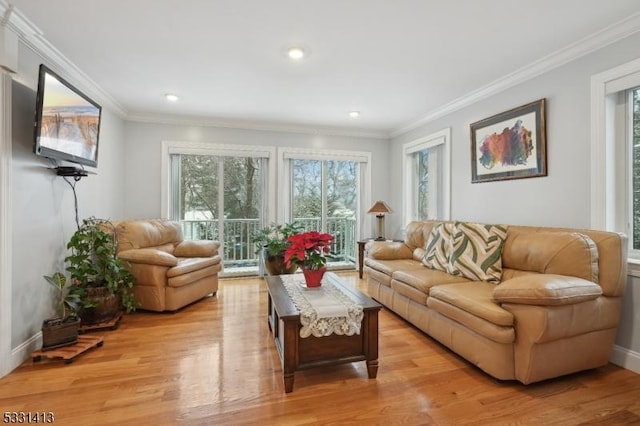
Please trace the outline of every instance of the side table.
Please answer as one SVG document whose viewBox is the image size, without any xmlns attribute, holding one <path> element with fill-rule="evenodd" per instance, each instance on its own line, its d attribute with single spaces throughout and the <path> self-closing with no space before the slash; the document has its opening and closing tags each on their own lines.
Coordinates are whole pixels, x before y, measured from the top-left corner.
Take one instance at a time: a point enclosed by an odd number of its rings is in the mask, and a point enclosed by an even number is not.
<svg viewBox="0 0 640 426">
<path fill-rule="evenodd" d="M 359 278 L 362 279 L 363 275 L 364 251 L 366 243 L 371 241 L 390 242 L 404 242 L 404 240 L 392 239 L 394 240 L 377 240 L 372 238 L 357 241 L 358 247 L 358 270 Z"/>
</svg>

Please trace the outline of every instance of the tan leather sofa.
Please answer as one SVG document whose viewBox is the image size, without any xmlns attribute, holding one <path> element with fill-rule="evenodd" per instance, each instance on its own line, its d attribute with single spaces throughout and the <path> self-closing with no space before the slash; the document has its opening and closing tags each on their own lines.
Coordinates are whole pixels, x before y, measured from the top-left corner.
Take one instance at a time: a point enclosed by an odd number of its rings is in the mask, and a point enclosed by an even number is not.
<svg viewBox="0 0 640 426">
<path fill-rule="evenodd" d="M 219 241 L 184 240 L 180 223 L 159 219 L 148 220 L 127 220 L 114 223 L 118 239 L 118 257 L 129 262 L 132 272 L 136 279 L 133 289 L 133 294 L 141 309 L 156 311 L 174 311 L 206 296 L 218 292 L 218 273 L 222 270 L 221 258 L 218 253 Z"/>
<path fill-rule="evenodd" d="M 421 262 L 425 254 L 425 246 L 435 222 L 411 222 L 407 227 L 405 243 L 373 242 L 367 244 L 365 263 L 369 295 L 435 339 L 497 379 L 506 380 L 514 379 L 527 384 L 607 364 L 613 347 L 621 308 L 621 299 L 626 281 L 626 236 L 619 234 L 599 231 L 517 226 L 509 226 L 502 253 L 502 281 L 496 285 L 481 281 L 472 281 L 423 266 Z"/>
</svg>

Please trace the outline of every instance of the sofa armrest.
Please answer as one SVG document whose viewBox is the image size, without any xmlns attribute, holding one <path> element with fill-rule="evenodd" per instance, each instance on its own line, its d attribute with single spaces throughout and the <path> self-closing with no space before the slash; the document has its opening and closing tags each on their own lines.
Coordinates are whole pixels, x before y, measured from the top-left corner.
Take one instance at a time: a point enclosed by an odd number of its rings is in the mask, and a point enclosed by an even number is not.
<svg viewBox="0 0 640 426">
<path fill-rule="evenodd" d="M 569 305 L 595 299 L 602 295 L 602 290 L 600 286 L 590 281 L 575 277 L 551 274 L 532 274 L 510 279 L 498 284 L 493 292 L 493 297 L 497 302 L 532 305 L 547 306 Z"/>
<path fill-rule="evenodd" d="M 179 257 L 210 257 L 218 254 L 218 249 L 220 245 L 219 241 L 203 240 L 186 240 L 179 243 L 175 248 L 173 252 L 174 256 Z"/>
<path fill-rule="evenodd" d="M 367 257 L 380 260 L 408 259 L 412 259 L 413 254 L 410 248 L 402 242 L 372 241 L 367 243 L 366 247 L 367 249 Z"/>
<path fill-rule="evenodd" d="M 178 262 L 177 258 L 171 254 L 157 249 L 147 248 L 142 248 L 140 249 L 135 249 L 125 250 L 118 253 L 118 257 L 121 259 L 131 263 L 146 264 L 171 267 L 176 266 Z"/>
</svg>

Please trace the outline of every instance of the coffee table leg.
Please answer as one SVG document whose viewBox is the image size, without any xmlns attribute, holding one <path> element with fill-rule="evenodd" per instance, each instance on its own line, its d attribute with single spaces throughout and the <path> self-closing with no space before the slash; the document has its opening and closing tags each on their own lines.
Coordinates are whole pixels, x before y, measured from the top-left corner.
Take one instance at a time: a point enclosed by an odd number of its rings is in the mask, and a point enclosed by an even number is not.
<svg viewBox="0 0 640 426">
<path fill-rule="evenodd" d="M 294 376 L 297 366 L 298 340 L 298 318 L 296 317 L 284 319 L 284 324 L 283 349 L 282 353 L 283 359 L 283 377 L 286 393 L 292 392 L 294 383 Z"/>
<path fill-rule="evenodd" d="M 359 278 L 362 279 L 363 277 L 363 271 L 364 253 L 364 249 L 366 242 L 364 241 L 359 241 L 357 242 L 358 246 L 358 270 Z"/>
<path fill-rule="evenodd" d="M 293 391 L 294 379 L 294 373 L 286 373 L 282 375 L 284 380 L 285 393 L 289 393 Z"/>
<path fill-rule="evenodd" d="M 366 361 L 368 376 L 369 379 L 374 379 L 377 377 L 378 365 L 378 360 L 376 359 L 374 360 L 368 360 Z"/>
</svg>

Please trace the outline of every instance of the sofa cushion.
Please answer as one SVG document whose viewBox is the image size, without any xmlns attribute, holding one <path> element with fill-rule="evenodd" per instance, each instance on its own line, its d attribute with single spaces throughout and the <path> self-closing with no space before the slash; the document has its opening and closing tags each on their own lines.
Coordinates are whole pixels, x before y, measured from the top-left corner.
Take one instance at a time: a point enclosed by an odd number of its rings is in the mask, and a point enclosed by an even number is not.
<svg viewBox="0 0 640 426">
<path fill-rule="evenodd" d="M 549 231 L 516 227 L 511 227 L 509 231 L 503 250 L 503 266 L 518 270 L 536 272 L 546 274 L 566 275 L 581 278 L 598 283 L 599 267 L 598 268 L 599 256 L 597 246 L 590 237 L 581 233 L 564 231 Z"/>
<path fill-rule="evenodd" d="M 429 235 L 435 223 L 433 222 L 428 222 L 415 221 L 408 223 L 404 231 L 405 233 L 405 244 L 412 250 L 418 247 L 424 248 Z"/>
<path fill-rule="evenodd" d="M 147 220 L 127 220 L 114 223 L 117 231 L 118 239 L 118 251 L 133 249 L 153 247 L 164 245 L 170 243 L 177 243 L 183 240 L 181 227 L 179 223 L 167 220 L 159 219 L 151 219 Z"/>
<path fill-rule="evenodd" d="M 493 292 L 496 286 L 486 282 L 466 282 L 464 283 L 456 283 L 432 287 L 428 296 L 438 299 L 476 316 L 484 319 L 494 324 L 502 326 L 513 326 L 513 315 L 509 312 L 501 307 L 493 298 Z"/>
<path fill-rule="evenodd" d="M 561 305 L 578 303 L 598 298 L 602 293 L 601 287 L 595 283 L 580 278 L 550 274 L 532 274 L 530 275 L 511 279 L 503 282 L 494 288 L 493 298 L 499 302 L 535 305 Z"/>
<path fill-rule="evenodd" d="M 412 251 L 407 245 L 402 242 L 391 242 L 371 241 L 366 244 L 366 250 L 367 256 L 374 259 L 383 260 L 404 259 L 408 259 L 412 258 Z"/>
<path fill-rule="evenodd" d="M 178 263 L 178 259 L 168 252 L 154 248 L 145 248 L 139 249 L 123 250 L 118 253 L 119 258 L 130 263 L 138 263 L 170 267 L 176 266 Z"/>
<path fill-rule="evenodd" d="M 422 260 L 422 263 L 429 268 L 445 272 L 451 272 L 450 267 L 450 258 L 452 251 L 452 239 L 454 231 L 454 223 L 438 223 L 432 230 L 427 241 L 425 254 Z"/>
<path fill-rule="evenodd" d="M 365 266 L 372 269 L 376 270 L 389 276 L 389 280 L 393 273 L 398 270 L 409 269 L 419 269 L 424 267 L 420 263 L 410 259 L 383 260 L 379 260 L 370 258 L 365 258 Z"/>
<path fill-rule="evenodd" d="M 171 278 L 177 276 L 186 274 L 211 266 L 220 264 L 221 260 L 220 256 L 216 255 L 211 257 L 205 258 L 178 258 L 178 264 L 167 271 L 167 277 Z"/>
<path fill-rule="evenodd" d="M 174 250 L 174 256 L 179 257 L 209 257 L 217 254 L 220 244 L 218 241 L 204 240 L 186 240 L 179 243 Z"/>
<path fill-rule="evenodd" d="M 392 275 L 393 279 L 406 284 L 428 295 L 430 289 L 434 286 L 459 282 L 468 282 L 466 278 L 454 276 L 438 270 L 433 270 L 423 266 L 419 268 L 403 269 L 396 270 Z"/>
</svg>

